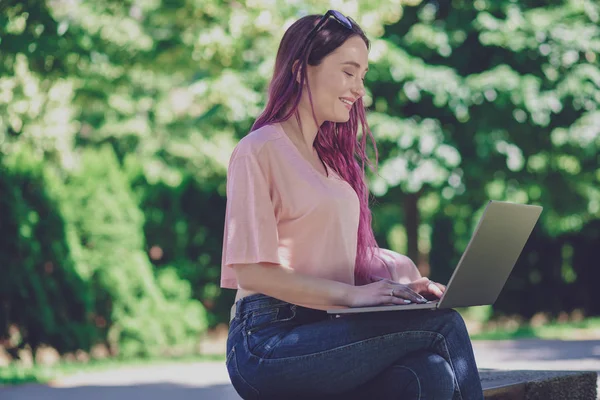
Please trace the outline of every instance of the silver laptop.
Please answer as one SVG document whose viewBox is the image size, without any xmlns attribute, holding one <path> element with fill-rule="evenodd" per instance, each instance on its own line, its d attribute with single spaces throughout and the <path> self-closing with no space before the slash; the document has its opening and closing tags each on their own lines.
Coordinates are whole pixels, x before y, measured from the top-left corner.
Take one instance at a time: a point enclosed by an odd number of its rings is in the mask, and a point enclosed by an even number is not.
<svg viewBox="0 0 600 400">
<path fill-rule="evenodd" d="M 330 314 L 340 314 L 381 311 L 452 308 L 493 304 L 499 295 L 526 243 L 542 211 L 542 206 L 527 205 L 496 201 L 490 201 L 487 205 L 462 256 L 448 284 L 445 292 L 440 299 L 421 304 L 415 303 L 404 305 L 383 305 L 377 306 L 330 309 L 326 311 Z"/>
</svg>

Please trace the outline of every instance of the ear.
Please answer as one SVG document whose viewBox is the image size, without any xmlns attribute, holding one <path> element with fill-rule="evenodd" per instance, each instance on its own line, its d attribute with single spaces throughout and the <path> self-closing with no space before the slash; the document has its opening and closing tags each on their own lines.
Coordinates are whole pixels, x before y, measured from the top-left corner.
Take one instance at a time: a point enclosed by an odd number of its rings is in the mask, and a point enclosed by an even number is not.
<svg viewBox="0 0 600 400">
<path fill-rule="evenodd" d="M 295 60 L 292 67 L 292 72 L 295 76 L 295 78 L 298 84 L 300 83 L 301 77 L 301 73 L 302 69 L 300 65 L 299 67 L 299 60 Z"/>
</svg>

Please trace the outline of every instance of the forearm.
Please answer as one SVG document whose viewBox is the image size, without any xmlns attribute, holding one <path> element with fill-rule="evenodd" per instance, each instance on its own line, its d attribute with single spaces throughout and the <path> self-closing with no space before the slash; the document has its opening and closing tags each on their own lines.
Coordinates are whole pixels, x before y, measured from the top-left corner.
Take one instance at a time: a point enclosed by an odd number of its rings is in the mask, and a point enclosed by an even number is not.
<svg viewBox="0 0 600 400">
<path fill-rule="evenodd" d="M 264 294 L 290 303 L 297 304 L 327 306 L 348 306 L 353 286 L 340 282 L 302 274 L 290 268 L 274 264 L 246 264 L 233 266 L 240 286 L 244 289 Z"/>
<path fill-rule="evenodd" d="M 370 281 L 375 281 L 381 279 L 381 278 L 388 279 L 401 283 L 409 283 L 421 278 L 421 274 L 413 261 L 406 256 L 385 248 L 369 248 L 375 253 L 370 267 Z"/>
</svg>

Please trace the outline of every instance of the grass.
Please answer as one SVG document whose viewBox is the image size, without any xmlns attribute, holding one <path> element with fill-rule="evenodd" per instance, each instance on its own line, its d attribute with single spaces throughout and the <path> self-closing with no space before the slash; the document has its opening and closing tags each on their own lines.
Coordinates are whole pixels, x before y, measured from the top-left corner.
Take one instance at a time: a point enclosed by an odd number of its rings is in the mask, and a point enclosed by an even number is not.
<svg viewBox="0 0 600 400">
<path fill-rule="evenodd" d="M 125 360 L 121 359 L 106 359 L 92 360 L 88 362 L 61 361 L 52 366 L 42 365 L 25 366 L 18 364 L 11 364 L 5 367 L 0 367 L 0 385 L 12 385 L 28 383 L 47 383 L 53 380 L 78 373 L 83 373 L 98 372 L 123 368 L 144 366 L 174 364 L 191 363 L 214 361 L 225 361 L 225 355 L 193 355 L 193 356 L 166 358 L 162 357 L 129 359 Z"/>
<path fill-rule="evenodd" d="M 500 328 L 486 330 L 471 335 L 471 340 L 503 340 L 532 338 L 564 340 L 573 340 L 596 339 L 600 338 L 600 318 L 596 317 L 587 319 L 577 322 L 572 322 L 564 323 L 552 322 L 539 326 L 532 326 L 528 324 L 519 326 L 512 329 Z"/>
</svg>

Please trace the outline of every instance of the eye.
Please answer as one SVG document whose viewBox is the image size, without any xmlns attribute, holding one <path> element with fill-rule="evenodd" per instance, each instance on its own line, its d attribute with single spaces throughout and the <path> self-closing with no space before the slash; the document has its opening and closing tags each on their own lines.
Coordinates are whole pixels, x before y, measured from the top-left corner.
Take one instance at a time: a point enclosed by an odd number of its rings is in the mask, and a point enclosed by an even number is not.
<svg viewBox="0 0 600 400">
<path fill-rule="evenodd" d="M 354 75 L 345 71 L 344 72 L 345 74 L 351 77 L 355 76 Z M 364 82 L 366 80 L 363 78 L 360 79 Z"/>
</svg>

